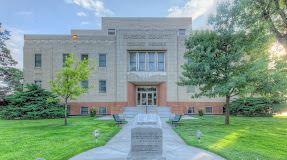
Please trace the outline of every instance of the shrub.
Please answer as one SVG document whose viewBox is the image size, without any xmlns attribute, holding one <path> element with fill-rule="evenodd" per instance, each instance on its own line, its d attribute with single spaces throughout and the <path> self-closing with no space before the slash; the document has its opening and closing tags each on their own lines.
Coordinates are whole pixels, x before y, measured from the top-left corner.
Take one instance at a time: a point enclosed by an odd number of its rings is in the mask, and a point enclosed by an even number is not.
<svg viewBox="0 0 287 160">
<path fill-rule="evenodd" d="M 13 95 L 6 97 L 5 100 L 7 101 L 7 105 L 3 106 L 0 112 L 0 114 L 1 118 L 6 119 L 34 119 L 55 118 L 59 118 L 64 117 L 64 108 L 63 106 L 59 104 L 59 99 L 54 95 L 51 92 L 47 91 L 36 85 L 26 85 L 24 91 L 21 91 L 17 92 Z"/>
<path fill-rule="evenodd" d="M 265 97 L 243 97 L 245 98 L 240 98 L 233 101 L 230 106 L 231 108 L 230 107 L 231 114 L 235 115 L 252 116 L 272 116 L 273 112 L 273 108 L 280 102 L 277 102 Z"/>
<path fill-rule="evenodd" d="M 204 114 L 203 109 L 199 109 L 198 112 L 199 116 L 203 116 Z"/>
<path fill-rule="evenodd" d="M 91 117 L 95 117 L 97 112 L 96 107 L 92 107 L 90 110 L 90 115 Z"/>
</svg>

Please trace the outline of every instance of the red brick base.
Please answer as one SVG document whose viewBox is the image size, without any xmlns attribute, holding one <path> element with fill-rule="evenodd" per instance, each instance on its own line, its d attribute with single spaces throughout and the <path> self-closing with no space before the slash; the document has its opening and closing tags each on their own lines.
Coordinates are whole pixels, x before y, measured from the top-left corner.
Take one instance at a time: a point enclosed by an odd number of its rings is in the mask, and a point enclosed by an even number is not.
<svg viewBox="0 0 287 160">
<path fill-rule="evenodd" d="M 212 113 L 210 114 L 223 114 L 223 110 L 224 102 L 167 102 L 167 106 L 170 106 L 173 113 L 182 114 L 187 114 L 188 112 L 189 107 L 194 107 L 195 113 L 193 114 L 198 114 L 198 110 L 202 109 L 205 114 L 205 107 L 212 107 Z"/>
<path fill-rule="evenodd" d="M 95 107 L 97 110 L 97 115 L 99 112 L 99 108 L 102 107 L 107 107 L 108 113 L 109 114 L 115 114 L 122 113 L 123 111 L 123 107 L 127 106 L 127 102 L 71 102 L 70 104 L 69 102 L 70 108 L 70 115 L 80 115 L 81 113 L 81 107 L 89 107 L 89 109 Z"/>
<path fill-rule="evenodd" d="M 211 106 L 212 108 L 212 113 L 209 114 L 223 114 L 223 109 L 224 103 L 222 102 L 167 102 L 166 104 L 171 107 L 171 111 L 174 113 L 181 114 L 188 114 L 188 111 L 189 107 L 194 107 L 194 111 L 196 111 L 192 114 L 198 114 L 198 110 L 201 109 L 205 112 L 205 107 L 207 107 Z M 97 109 L 97 115 L 99 112 L 99 108 L 102 107 L 107 107 L 108 113 L 109 114 L 115 114 L 122 113 L 124 107 L 128 106 L 128 102 L 71 102 L 70 105 L 70 115 L 80 115 L 81 113 L 81 107 L 89 107 L 89 111 L 91 107 L 96 107 Z"/>
</svg>

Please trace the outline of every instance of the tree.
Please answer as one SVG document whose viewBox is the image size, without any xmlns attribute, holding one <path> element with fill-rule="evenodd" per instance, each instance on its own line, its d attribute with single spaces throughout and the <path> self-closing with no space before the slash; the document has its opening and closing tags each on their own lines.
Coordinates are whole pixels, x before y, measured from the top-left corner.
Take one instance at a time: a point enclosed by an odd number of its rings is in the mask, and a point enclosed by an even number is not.
<svg viewBox="0 0 287 160">
<path fill-rule="evenodd" d="M 89 76 L 95 68 L 94 66 L 90 67 L 89 64 L 89 60 L 87 59 L 82 60 L 84 61 L 78 62 L 76 61 L 73 54 L 69 54 L 62 69 L 56 74 L 56 79 L 51 81 L 50 80 L 51 89 L 54 93 L 63 99 L 65 104 L 65 120 L 64 124 L 67 125 L 67 113 L 68 101 L 72 99 L 74 99 L 84 93 L 88 91 L 87 90 L 86 88 L 81 87 L 80 82 L 88 80 Z"/>
<path fill-rule="evenodd" d="M 246 30 L 250 32 L 255 32 L 258 34 L 273 34 L 276 38 L 282 45 L 285 49 L 287 55 L 287 0 L 230 0 L 228 1 L 223 1 L 218 5 L 217 9 L 217 13 L 215 16 L 211 16 L 210 23 L 214 25 L 217 30 L 221 28 L 227 28 L 235 30 Z"/>
<path fill-rule="evenodd" d="M 4 99 L 5 96 L 13 93 L 16 91 L 22 91 L 23 89 L 23 72 L 20 70 L 16 68 L 12 67 L 8 67 L 4 68 L 5 67 L 0 67 L 0 72 L 4 74 L 5 76 L 2 77 L 2 85 L 3 85 L 0 89 L 0 98 Z"/>
<path fill-rule="evenodd" d="M 37 85 L 31 85 L 27 84 L 24 91 L 18 91 L 16 92 L 12 95 L 6 97 L 5 99 L 7 103 L 7 105 L 1 107 L 0 116 L 5 119 L 36 119 L 53 118 L 57 118 L 64 117 L 64 111 L 63 107 L 59 103 L 59 99 L 55 95 L 48 91 L 43 89 Z"/>
<path fill-rule="evenodd" d="M 11 66 L 13 66 L 17 64 L 17 63 L 13 58 L 11 54 L 9 49 L 7 47 L 6 42 L 9 40 L 10 36 L 10 32 L 6 30 L 3 29 L 1 23 L 0 24 L 0 95 L 1 93 L 0 98 L 2 97 L 2 98 L 6 96 L 7 93 L 9 93 L 9 87 L 12 87 L 8 85 L 10 84 L 9 82 L 7 87 L 7 81 L 4 80 L 10 79 L 9 77 L 15 73 L 15 69 L 11 69 Z M 11 70 L 14 73 L 10 73 Z M 7 90 L 8 88 L 8 92 Z"/>
<path fill-rule="evenodd" d="M 249 35 L 242 32 L 238 32 L 236 33 L 225 30 L 220 32 L 212 31 L 204 31 L 194 32 L 186 41 L 186 47 L 188 50 L 185 54 L 186 57 L 191 59 L 192 63 L 182 65 L 183 71 L 178 84 L 183 86 L 186 85 L 190 85 L 199 86 L 200 92 L 194 95 L 193 97 L 207 96 L 210 97 L 225 97 L 226 104 L 225 105 L 226 110 L 225 117 L 225 124 L 229 124 L 229 119 L 230 111 L 229 106 L 231 98 L 240 94 L 245 91 L 248 83 L 248 78 L 249 76 L 247 71 L 252 65 L 254 51 L 256 51 L 257 47 L 264 49 L 265 47 L 264 38 L 261 39 L 253 35 Z"/>
</svg>

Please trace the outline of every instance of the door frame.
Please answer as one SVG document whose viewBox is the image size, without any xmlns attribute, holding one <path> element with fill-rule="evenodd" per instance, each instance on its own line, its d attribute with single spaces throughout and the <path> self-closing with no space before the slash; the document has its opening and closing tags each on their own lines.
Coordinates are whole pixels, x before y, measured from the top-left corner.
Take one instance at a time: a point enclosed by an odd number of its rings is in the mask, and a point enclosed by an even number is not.
<svg viewBox="0 0 287 160">
<path fill-rule="evenodd" d="M 136 86 L 136 105 L 138 106 L 157 106 L 157 87 L 155 86 Z M 153 88 L 156 90 L 152 91 L 138 91 L 138 88 Z M 141 95 L 145 94 L 146 95 L 145 100 L 146 98 L 146 105 L 142 104 L 142 98 L 143 96 Z M 148 103 L 149 100 L 148 95 L 151 94 L 151 96 L 152 104 L 150 105 Z M 139 95 L 140 97 L 140 98 L 138 97 Z"/>
</svg>

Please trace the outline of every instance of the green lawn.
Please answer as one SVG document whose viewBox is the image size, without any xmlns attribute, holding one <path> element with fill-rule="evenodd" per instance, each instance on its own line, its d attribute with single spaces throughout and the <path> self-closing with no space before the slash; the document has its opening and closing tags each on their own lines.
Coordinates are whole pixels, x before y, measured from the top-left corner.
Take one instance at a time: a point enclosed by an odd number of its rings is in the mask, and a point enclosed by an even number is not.
<svg viewBox="0 0 287 160">
<path fill-rule="evenodd" d="M 94 120 L 94 118 L 88 117 L 76 117 L 68 119 L 68 126 L 63 126 L 64 120 L 62 119 L 36 120 L 0 120 L 0 160 L 34 160 L 39 157 L 45 158 L 47 160 L 65 160 L 77 154 L 92 148 L 103 145 L 121 129 L 112 121 L 102 121 Z M 98 143 L 96 143 L 92 133 L 96 129 L 100 129 L 101 133 Z"/>
<path fill-rule="evenodd" d="M 231 117 L 231 126 L 223 125 L 224 121 L 224 116 L 204 116 L 204 119 L 188 120 L 182 120 L 182 123 L 174 130 L 185 140 L 187 144 L 209 150 L 222 156 L 230 160 L 287 160 L 287 117 L 258 117 L 254 118 L 250 117 Z M 199 128 L 202 132 L 202 139 L 201 143 L 198 143 L 196 137 L 196 132 Z"/>
</svg>

